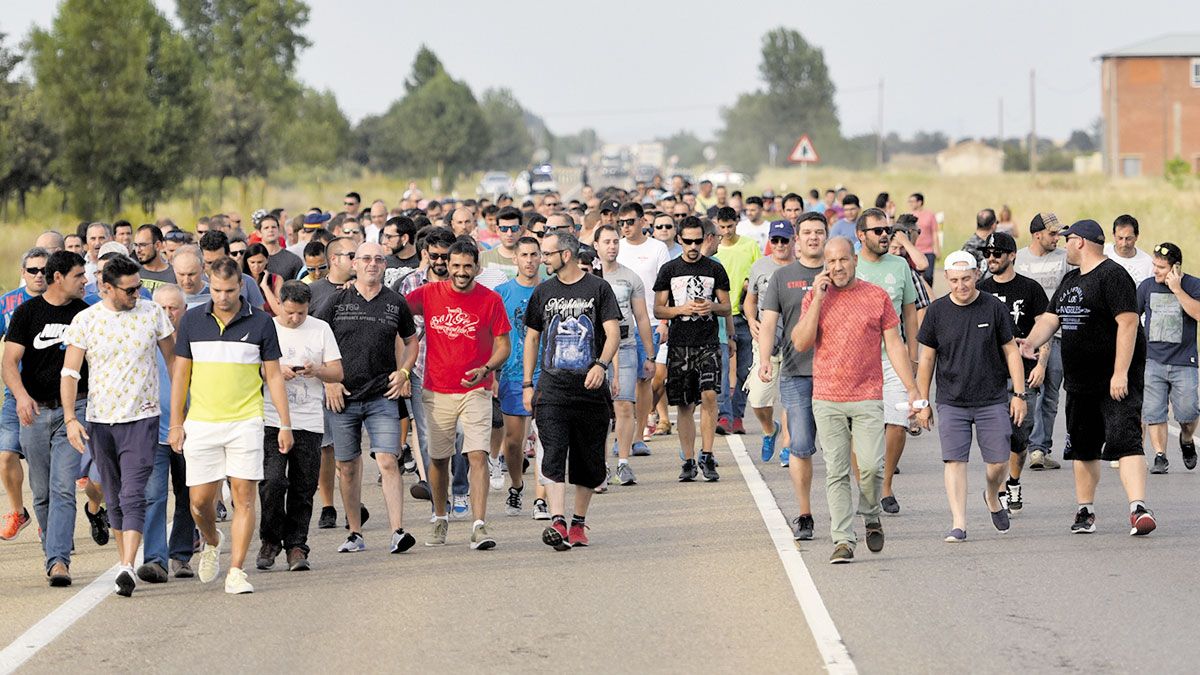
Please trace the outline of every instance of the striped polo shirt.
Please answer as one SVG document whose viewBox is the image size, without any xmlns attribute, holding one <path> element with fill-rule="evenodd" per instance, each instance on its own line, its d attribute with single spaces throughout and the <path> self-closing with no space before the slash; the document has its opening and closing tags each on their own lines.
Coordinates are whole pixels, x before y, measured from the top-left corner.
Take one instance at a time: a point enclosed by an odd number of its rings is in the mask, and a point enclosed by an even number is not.
<svg viewBox="0 0 1200 675">
<path fill-rule="evenodd" d="M 207 422 L 236 422 L 263 416 L 263 381 L 260 371 L 261 363 L 280 359 L 281 351 L 274 322 L 269 315 L 243 301 L 238 312 L 227 326 L 213 314 L 213 305 L 210 301 L 187 311 L 180 323 L 176 338 L 175 355 L 192 360 L 188 419 Z"/>
</svg>

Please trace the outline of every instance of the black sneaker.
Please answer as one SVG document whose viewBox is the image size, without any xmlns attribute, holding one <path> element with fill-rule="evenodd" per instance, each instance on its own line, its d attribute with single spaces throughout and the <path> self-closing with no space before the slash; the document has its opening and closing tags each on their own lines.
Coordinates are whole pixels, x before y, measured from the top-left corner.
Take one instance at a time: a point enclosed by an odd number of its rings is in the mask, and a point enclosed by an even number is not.
<svg viewBox="0 0 1200 675">
<path fill-rule="evenodd" d="M 402 474 L 410 474 L 416 472 L 416 463 L 413 455 L 411 446 L 408 444 L 403 444 L 400 460 L 402 470 Z"/>
<path fill-rule="evenodd" d="M 403 532 L 402 528 L 397 530 L 393 533 L 391 553 L 396 554 L 404 553 L 415 545 L 416 541 L 415 537 L 410 532 Z"/>
<path fill-rule="evenodd" d="M 90 512 L 85 504 L 84 508 L 85 514 L 90 524 L 91 537 L 97 545 L 102 546 L 106 545 L 110 539 L 109 524 L 106 510 L 102 505 L 95 514 Z"/>
<path fill-rule="evenodd" d="M 365 526 L 366 522 L 369 520 L 370 514 L 366 506 L 360 502 L 360 527 Z M 344 529 L 349 530 L 348 520 L 344 525 Z"/>
<path fill-rule="evenodd" d="M 1197 465 L 1197 451 L 1194 439 L 1185 443 L 1181 436 L 1180 441 L 1180 447 L 1182 454 L 1184 465 L 1187 470 L 1193 470 Z"/>
<path fill-rule="evenodd" d="M 794 538 L 797 541 L 807 541 L 813 539 L 814 531 L 814 520 L 811 514 L 805 514 L 796 517 L 792 522 Z"/>
<path fill-rule="evenodd" d="M 1006 486 L 1008 498 L 1007 505 L 1010 512 L 1018 511 L 1023 508 L 1022 491 L 1022 486 L 1019 482 L 1015 483 L 1008 482 Z"/>
<path fill-rule="evenodd" d="M 697 464 L 694 459 L 688 459 L 683 462 L 681 473 L 678 480 L 681 482 L 690 482 L 694 481 L 698 474 Z"/>
<path fill-rule="evenodd" d="M 332 506 L 326 506 L 321 509 L 318 525 L 318 529 L 332 529 L 336 528 L 337 512 L 336 508 Z"/>
<path fill-rule="evenodd" d="M 873 553 L 877 553 L 883 550 L 885 539 L 881 523 L 877 521 L 865 523 L 866 535 L 865 537 L 868 550 Z"/>
<path fill-rule="evenodd" d="M 1095 532 L 1095 514 L 1088 509 L 1078 509 L 1073 525 L 1071 527 L 1071 532 L 1077 534 L 1089 534 Z"/>
<path fill-rule="evenodd" d="M 898 514 L 900 509 L 898 502 L 894 496 L 886 496 L 881 499 L 881 507 L 884 512 L 890 514 Z"/>
<path fill-rule="evenodd" d="M 167 571 L 162 565 L 156 562 L 147 562 L 138 567 L 136 571 L 136 576 L 143 581 L 155 584 L 166 583 L 169 578 Z"/>
<path fill-rule="evenodd" d="M 418 480 L 410 489 L 410 495 L 415 499 L 427 501 L 431 501 L 431 493 L 430 488 L 427 482 L 423 480 Z"/>
<path fill-rule="evenodd" d="M 701 453 L 700 468 L 706 481 L 711 482 L 719 481 L 719 475 L 716 469 L 715 460 L 712 453 Z"/>
<path fill-rule="evenodd" d="M 1169 463 L 1164 453 L 1159 453 L 1155 455 L 1153 466 L 1150 470 L 1150 474 L 1167 474 L 1169 469 Z"/>
</svg>

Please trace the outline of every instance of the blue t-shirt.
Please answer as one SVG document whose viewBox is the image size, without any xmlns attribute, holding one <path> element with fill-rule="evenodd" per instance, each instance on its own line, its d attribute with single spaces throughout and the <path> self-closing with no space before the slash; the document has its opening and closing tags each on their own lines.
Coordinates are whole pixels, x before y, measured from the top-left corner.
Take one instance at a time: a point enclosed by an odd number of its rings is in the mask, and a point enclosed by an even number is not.
<svg viewBox="0 0 1200 675">
<path fill-rule="evenodd" d="M 523 286 L 514 279 L 501 284 L 494 289 L 502 299 L 509 322 L 513 329 L 510 335 L 511 351 L 500 372 L 500 381 L 523 381 L 523 351 L 526 332 L 525 315 L 529 301 L 536 286 Z M 534 381 L 536 382 L 540 373 L 540 362 L 535 367 Z"/>
<path fill-rule="evenodd" d="M 1143 318 L 1147 339 L 1147 357 L 1161 364 L 1193 367 L 1197 366 L 1197 321 L 1185 312 L 1175 294 L 1164 284 L 1159 283 L 1152 276 L 1143 280 L 1137 288 L 1137 308 Z M 1186 274 L 1182 276 L 1181 285 L 1185 293 L 1193 298 L 1200 299 L 1200 279 Z"/>
<path fill-rule="evenodd" d="M 852 242 L 856 253 L 861 249 L 861 243 L 858 238 L 856 224 L 847 220 L 841 219 L 834 223 L 829 233 L 829 238 L 841 236 L 848 239 Z"/>
<path fill-rule="evenodd" d="M 27 291 L 25 287 L 21 287 L 0 296 L 0 336 L 7 334 L 9 322 L 13 314 L 19 306 L 34 296 Z M 3 386 L 3 398 L 8 398 L 9 394 L 7 386 Z"/>
</svg>

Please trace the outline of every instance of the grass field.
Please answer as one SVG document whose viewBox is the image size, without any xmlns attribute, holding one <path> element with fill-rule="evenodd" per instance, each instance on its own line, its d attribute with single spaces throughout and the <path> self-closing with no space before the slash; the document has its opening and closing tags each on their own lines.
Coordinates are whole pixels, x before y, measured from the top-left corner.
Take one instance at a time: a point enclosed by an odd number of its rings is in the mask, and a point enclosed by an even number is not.
<svg viewBox="0 0 1200 675">
<path fill-rule="evenodd" d="M 1108 228 L 1115 216 L 1130 212 L 1141 222 L 1143 250 L 1161 241 L 1177 242 L 1187 254 L 1200 255 L 1200 184 L 1192 178 L 1181 190 L 1162 179 L 1112 180 L 1099 176 L 1006 174 L 998 176 L 956 177 L 916 172 L 857 172 L 844 169 L 763 169 L 744 190 L 749 195 L 770 187 L 779 195 L 843 185 L 859 196 L 864 206 L 873 204 L 877 192 L 888 191 L 902 212 L 909 193 L 924 192 L 928 209 L 944 213 L 944 248 L 957 249 L 973 232 L 975 213 L 981 208 L 1009 205 L 1023 231 L 1036 211 L 1054 211 L 1065 224 L 1081 218 L 1093 218 Z M 285 170 L 267 181 L 252 181 L 244 195 L 235 181 L 226 181 L 223 199 L 219 199 L 215 182 L 206 183 L 197 208 L 192 196 L 182 195 L 159 205 L 154 214 L 146 214 L 134 205 L 117 215 L 138 224 L 166 215 L 188 229 L 196 216 L 237 209 L 246 219 L 255 208 L 284 206 L 292 215 L 313 206 L 337 211 L 346 190 L 360 191 L 366 204 L 378 197 L 394 205 L 411 179 L 371 173 L 326 172 L 318 179 Z M 63 231 L 74 229 L 80 219 L 59 212 L 60 196 L 50 190 L 29 200 L 29 217 L 0 224 L 0 289 L 12 288 L 18 279 L 19 256 L 40 232 L 51 227 Z M 461 177 L 452 189 L 462 197 L 472 196 L 478 176 Z M 427 196 L 434 194 L 427 179 L 415 181 Z M 1196 273 L 1200 268 L 1185 261 L 1185 268 Z M 1019 241 L 1022 246 L 1030 241 L 1026 233 Z"/>
</svg>

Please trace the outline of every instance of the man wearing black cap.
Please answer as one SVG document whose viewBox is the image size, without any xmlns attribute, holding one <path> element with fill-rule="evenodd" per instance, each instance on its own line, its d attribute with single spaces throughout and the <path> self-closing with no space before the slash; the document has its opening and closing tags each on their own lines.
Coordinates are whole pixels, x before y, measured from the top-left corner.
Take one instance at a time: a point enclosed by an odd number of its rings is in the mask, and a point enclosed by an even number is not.
<svg viewBox="0 0 1200 675">
<path fill-rule="evenodd" d="M 1073 267 L 1068 263 L 1065 249 L 1058 248 L 1061 227 L 1055 213 L 1045 212 L 1034 215 L 1029 228 L 1033 240 L 1030 245 L 1018 251 L 1013 264 L 1015 271 L 1036 281 L 1042 286 L 1048 297 L 1053 295 L 1063 277 Z M 1063 379 L 1060 332 L 1056 334 L 1050 343 L 1050 355 L 1047 364 L 1046 375 L 1034 412 L 1034 426 L 1030 441 L 1029 466 L 1031 470 L 1059 469 L 1061 464 L 1050 457 L 1053 441 L 1053 430 L 1058 407 L 1060 389 Z"/>
<path fill-rule="evenodd" d="M 1155 454 L 1152 474 L 1166 474 L 1169 465 L 1165 452 L 1167 436 L 1168 410 L 1172 410 L 1180 428 L 1179 441 L 1185 468 L 1192 471 L 1197 463 L 1197 453 L 1193 436 L 1200 413 L 1197 407 L 1197 319 L 1200 315 L 1200 279 L 1182 272 L 1182 251 L 1173 243 L 1162 243 L 1153 249 L 1151 276 L 1142 281 L 1137 288 L 1137 303 L 1147 331 L 1147 354 L 1143 416 Z"/>
<path fill-rule="evenodd" d="M 620 202 L 614 199 L 609 198 L 601 201 L 599 208 L 600 214 L 600 225 L 608 225 L 616 227 L 616 218 L 621 206 Z"/>
<path fill-rule="evenodd" d="M 1091 533 L 1095 531 L 1094 495 L 1100 476 L 1100 460 L 1119 462 L 1119 474 L 1129 502 L 1130 535 L 1147 535 L 1157 527 L 1154 516 L 1145 504 L 1146 467 L 1142 443 L 1141 420 L 1146 343 L 1139 321 L 1136 290 L 1126 270 L 1103 255 L 1104 232 L 1094 220 L 1080 220 L 1064 231 L 1068 262 L 1079 267 L 1066 274 L 1051 300 L 1049 311 L 1041 316 L 1022 346 L 1023 357 L 1033 358 L 1037 348 L 1046 343 L 1061 325 L 1066 398 L 1067 439 L 1063 457 L 1074 460 L 1075 487 L 1078 509 L 1071 529 L 1072 533 Z"/>
<path fill-rule="evenodd" d="M 991 276 L 979 282 L 978 289 L 993 295 L 1007 306 L 1014 336 L 1020 341 L 1027 337 L 1038 317 L 1045 312 L 1048 304 L 1047 294 L 1037 282 L 1016 272 L 1013 266 L 1017 251 L 1015 240 L 1010 234 L 994 232 L 979 249 Z M 1020 425 L 1014 424 L 1010 442 L 1009 476 L 1000 495 L 1000 501 L 1010 511 L 1020 510 L 1023 506 L 1020 478 L 1026 460 L 1029 440 L 1034 424 L 1034 415 L 1027 414 Z M 1050 351 L 1048 343 L 1038 350 L 1038 359 L 1024 359 L 1024 374 L 1029 401 L 1035 400 L 1045 376 Z"/>
</svg>

